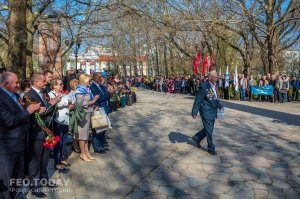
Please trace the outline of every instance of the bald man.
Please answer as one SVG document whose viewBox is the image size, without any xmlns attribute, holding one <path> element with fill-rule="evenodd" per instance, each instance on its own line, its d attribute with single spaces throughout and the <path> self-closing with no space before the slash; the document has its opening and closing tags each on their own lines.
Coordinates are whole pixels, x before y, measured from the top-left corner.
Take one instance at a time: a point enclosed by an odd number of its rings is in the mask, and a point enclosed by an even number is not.
<svg viewBox="0 0 300 199">
<path fill-rule="evenodd" d="M 40 104 L 31 105 L 26 108 L 20 102 L 19 96 L 16 94 L 19 86 L 19 82 L 16 74 L 9 72 L 5 72 L 1 75 L 0 86 L 0 163 L 1 167 L 0 172 L 0 198 L 10 199 L 11 198 L 24 198 L 23 194 L 19 186 L 16 186 L 18 181 L 24 179 L 24 156 L 26 140 L 26 137 L 29 131 L 29 123 L 30 115 L 40 108 Z"/>
<path fill-rule="evenodd" d="M 195 119 L 199 111 L 203 124 L 203 129 L 196 133 L 192 138 L 196 143 L 198 148 L 201 148 L 200 142 L 207 136 L 208 149 L 208 153 L 212 155 L 217 155 L 213 141 L 212 136 L 214 127 L 215 119 L 217 116 L 217 110 L 223 108 L 223 107 L 218 98 L 217 87 L 216 83 L 218 79 L 218 73 L 215 71 L 211 71 L 209 74 L 208 80 L 203 83 L 200 87 L 193 106 L 192 111 L 192 117 Z"/>
</svg>

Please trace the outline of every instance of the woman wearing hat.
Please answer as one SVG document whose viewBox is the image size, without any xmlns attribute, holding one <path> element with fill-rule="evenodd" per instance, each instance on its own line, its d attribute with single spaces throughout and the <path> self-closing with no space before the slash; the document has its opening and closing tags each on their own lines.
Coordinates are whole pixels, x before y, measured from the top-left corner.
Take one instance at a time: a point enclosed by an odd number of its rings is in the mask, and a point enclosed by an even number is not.
<svg viewBox="0 0 300 199">
<path fill-rule="evenodd" d="M 86 118 L 81 121 L 78 122 L 78 134 L 75 134 L 75 139 L 79 140 L 79 144 L 81 153 L 80 154 L 80 158 L 85 161 L 91 161 L 95 159 L 90 154 L 88 148 L 88 142 L 90 125 L 91 113 L 93 112 L 94 108 L 94 104 L 97 100 L 99 97 L 99 95 L 94 96 L 91 92 L 90 88 L 89 87 L 92 79 L 90 75 L 85 74 L 81 74 L 79 77 L 80 84 L 77 86 L 75 94 L 76 98 L 76 102 L 81 106 L 82 106 L 86 113 Z"/>
</svg>

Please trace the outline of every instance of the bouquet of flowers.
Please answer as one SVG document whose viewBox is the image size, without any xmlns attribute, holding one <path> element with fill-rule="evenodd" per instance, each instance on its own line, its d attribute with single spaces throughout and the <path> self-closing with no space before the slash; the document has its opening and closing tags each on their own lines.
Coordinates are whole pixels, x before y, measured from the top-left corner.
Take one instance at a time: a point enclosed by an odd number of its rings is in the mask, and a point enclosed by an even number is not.
<svg viewBox="0 0 300 199">
<path fill-rule="evenodd" d="M 45 142 L 44 140 L 43 146 L 47 148 L 49 148 L 53 150 L 60 140 L 60 137 L 58 136 L 54 136 L 52 132 L 46 125 L 44 121 L 41 117 L 40 113 L 36 112 L 35 113 L 35 119 L 37 123 L 46 135 Z"/>
<path fill-rule="evenodd" d="M 53 150 L 60 140 L 60 137 L 58 136 L 54 136 L 53 132 L 48 128 L 45 122 L 41 117 L 40 113 L 36 112 L 34 113 L 35 121 L 36 121 L 38 125 L 42 130 L 45 134 L 46 136 L 45 140 L 43 144 L 44 147 L 49 148 Z M 25 95 L 24 97 L 27 103 L 32 104 L 38 103 L 29 99 L 28 95 Z M 23 104 L 24 104 L 24 102 L 20 103 Z"/>
</svg>

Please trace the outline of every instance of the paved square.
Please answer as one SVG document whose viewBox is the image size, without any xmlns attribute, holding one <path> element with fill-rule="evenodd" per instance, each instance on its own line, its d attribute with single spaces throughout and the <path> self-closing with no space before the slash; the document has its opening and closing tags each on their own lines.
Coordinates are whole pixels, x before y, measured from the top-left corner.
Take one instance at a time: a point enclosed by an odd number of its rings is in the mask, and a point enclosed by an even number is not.
<svg viewBox="0 0 300 199">
<path fill-rule="evenodd" d="M 72 169 L 67 175 L 55 173 L 52 178 L 69 179 L 68 185 L 60 187 L 60 191 L 49 193 L 49 198 L 77 199 L 82 198 L 108 199 L 119 198 L 138 199 L 142 198 L 147 199 L 173 198 L 184 199 L 218 198 L 222 199 L 279 198 L 300 198 L 300 103 L 273 104 L 269 103 L 224 101 L 226 109 L 226 119 L 216 121 L 215 129 L 213 135 L 218 155 L 212 156 L 206 152 L 206 148 L 199 149 L 195 147 L 191 137 L 194 133 L 202 128 L 201 119 L 193 120 L 190 114 L 193 102 L 193 97 L 160 93 L 142 89 L 137 92 L 138 103 L 113 113 L 112 118 L 113 128 L 110 132 L 110 151 L 105 155 L 94 154 L 97 160 L 89 163 L 79 160 L 78 154 L 71 154 Z M 206 143 L 202 142 L 202 147 L 206 147 Z"/>
</svg>

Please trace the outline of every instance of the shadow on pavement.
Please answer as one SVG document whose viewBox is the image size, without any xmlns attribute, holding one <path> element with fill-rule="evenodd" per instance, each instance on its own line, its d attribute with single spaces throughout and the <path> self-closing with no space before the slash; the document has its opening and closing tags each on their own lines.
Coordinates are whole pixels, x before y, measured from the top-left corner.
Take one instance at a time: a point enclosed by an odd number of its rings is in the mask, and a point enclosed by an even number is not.
<svg viewBox="0 0 300 199">
<path fill-rule="evenodd" d="M 195 145 L 191 137 L 179 132 L 170 132 L 168 136 L 171 143 L 186 143 L 194 146 Z"/>
<path fill-rule="evenodd" d="M 289 125 L 291 125 L 300 126 L 300 116 L 292 114 L 271 110 L 261 108 L 246 106 L 248 105 L 234 104 L 236 103 L 227 102 L 223 101 L 224 106 L 229 108 L 232 109 L 249 113 L 266 117 L 274 119 L 273 122 L 276 123 L 285 123 Z"/>
<path fill-rule="evenodd" d="M 282 123 L 290 125 L 300 126 L 300 116 L 292 114 L 280 112 L 278 111 L 260 108 L 250 106 L 239 104 L 234 103 L 227 101 L 222 101 L 223 105 L 228 108 L 240 111 L 249 113 L 266 117 L 274 119 L 273 122 L 276 123 Z M 192 96 L 184 96 L 185 99 L 195 100 L 193 99 L 196 97 Z"/>
</svg>

